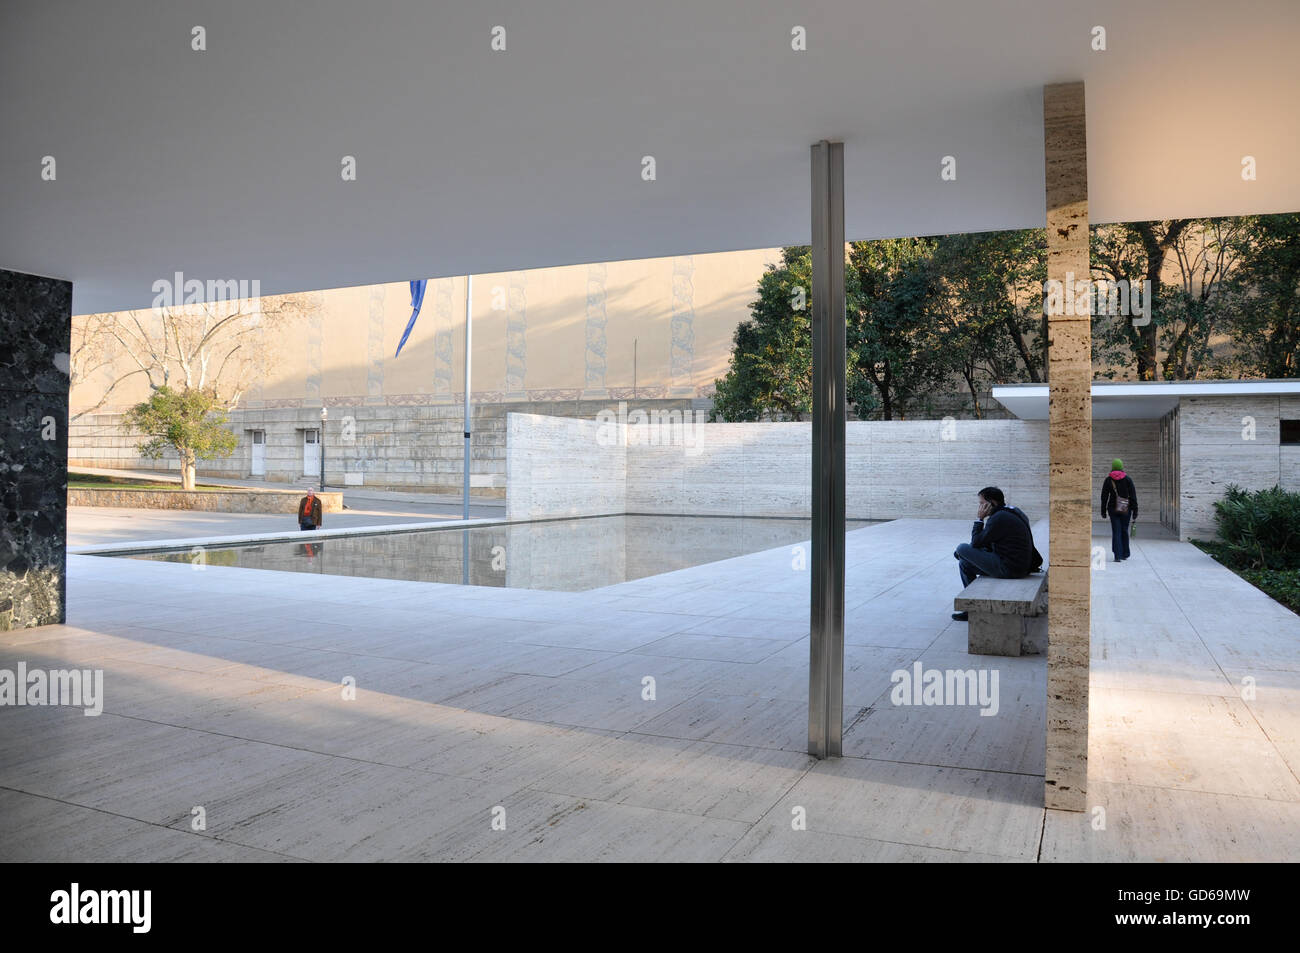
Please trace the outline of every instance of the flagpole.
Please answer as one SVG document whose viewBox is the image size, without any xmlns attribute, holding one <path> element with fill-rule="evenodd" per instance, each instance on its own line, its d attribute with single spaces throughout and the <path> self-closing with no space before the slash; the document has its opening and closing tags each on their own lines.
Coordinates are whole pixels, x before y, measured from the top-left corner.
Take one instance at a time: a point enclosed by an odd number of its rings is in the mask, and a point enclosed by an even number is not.
<svg viewBox="0 0 1300 953">
<path fill-rule="evenodd" d="M 470 469 L 471 453 L 471 353 L 472 329 L 472 275 L 467 275 L 466 280 L 465 344 L 464 367 L 464 446 L 463 469 L 463 519 L 469 520 Z M 467 529 L 462 531 L 462 584 L 470 585 L 470 577 L 469 533 Z"/>
<path fill-rule="evenodd" d="M 466 311 L 465 318 L 465 339 L 464 372 L 465 389 L 464 402 L 464 446 L 463 477 L 463 518 L 469 520 L 470 478 L 471 440 L 471 352 L 472 330 L 472 275 L 467 275 Z"/>
</svg>

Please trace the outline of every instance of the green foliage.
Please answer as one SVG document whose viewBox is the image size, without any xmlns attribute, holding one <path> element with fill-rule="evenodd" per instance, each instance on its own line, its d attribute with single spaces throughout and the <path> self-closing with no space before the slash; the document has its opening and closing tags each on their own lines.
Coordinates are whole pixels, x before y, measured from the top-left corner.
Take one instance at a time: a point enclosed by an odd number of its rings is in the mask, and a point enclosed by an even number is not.
<svg viewBox="0 0 1300 953">
<path fill-rule="evenodd" d="M 811 248 L 797 246 L 783 249 L 781 265 L 769 266 L 760 279 L 757 300 L 750 305 L 751 317 L 740 324 L 735 331 L 731 367 L 723 378 L 717 380 L 711 420 L 750 421 L 772 416 L 798 420 L 811 411 Z"/>
<path fill-rule="evenodd" d="M 857 416 L 891 418 L 928 412 L 930 395 L 950 393 L 964 382 L 978 417 L 978 397 L 995 384 L 1044 380 L 1044 321 L 1042 291 L 1046 270 L 1046 240 L 1043 228 L 850 243 L 845 264 L 847 399 Z M 1093 360 L 1100 377 L 1178 380 L 1226 376 L 1288 378 L 1300 377 L 1300 215 L 1295 214 L 1158 221 L 1096 226 L 1091 233 L 1092 279 L 1128 282 L 1132 290 L 1151 282 L 1150 323 L 1134 324 L 1133 315 L 1095 314 L 1093 321 Z M 763 273 L 750 316 L 735 332 L 731 368 L 716 384 L 713 420 L 805 419 L 811 409 L 811 255 L 808 246 L 784 248 L 781 262 Z"/>
<path fill-rule="evenodd" d="M 1240 372 L 1274 379 L 1300 377 L 1300 213 L 1261 216 L 1251 220 L 1251 248 L 1235 275 L 1231 286 L 1234 317 L 1231 330 Z"/>
<path fill-rule="evenodd" d="M 1300 613 L 1300 570 L 1241 570 L 1238 574 L 1274 599 L 1294 612 Z"/>
<path fill-rule="evenodd" d="M 887 420 L 921 407 L 932 390 L 946 378 L 949 372 L 943 352 L 936 347 L 928 308 L 935 288 L 931 260 L 937 242 L 929 238 L 909 238 L 852 243 L 846 270 L 846 350 L 849 368 L 847 383 L 848 399 L 862 418 L 878 408 L 882 417 Z"/>
<path fill-rule="evenodd" d="M 879 411 L 887 420 L 922 404 L 936 384 L 948 374 L 942 350 L 937 347 L 925 312 L 933 281 L 927 263 L 935 243 L 927 238 L 852 243 L 846 263 L 846 399 L 861 419 Z M 811 249 L 806 246 L 783 248 L 781 264 L 769 267 L 760 280 L 757 300 L 750 305 L 751 317 L 739 325 L 735 333 L 731 365 L 727 374 L 716 382 L 712 420 L 746 421 L 774 417 L 802 420 L 812 409 L 811 322 Z"/>
<path fill-rule="evenodd" d="M 934 279 L 928 310 L 939 348 L 951 373 L 966 382 L 975 415 L 979 416 L 978 395 L 993 385 L 1017 381 L 1041 382 L 1043 366 L 1043 327 L 1042 288 L 1046 275 L 1046 247 L 1044 229 L 1032 229 L 942 236 L 937 241 L 931 263 Z"/>
<path fill-rule="evenodd" d="M 124 427 L 149 437 L 137 447 L 141 455 L 156 460 L 170 449 L 175 451 L 185 464 L 192 465 L 195 460 L 229 456 L 238 446 L 237 436 L 226 427 L 228 416 L 215 391 L 192 389 L 175 390 L 164 385 L 155 390 L 148 399 L 132 407 L 125 416 Z"/>
<path fill-rule="evenodd" d="M 1213 554 L 1231 568 L 1248 570 L 1287 570 L 1300 569 L 1300 493 L 1286 491 L 1277 486 L 1267 490 L 1247 491 L 1235 485 L 1228 485 L 1223 500 L 1214 503 L 1218 539 Z"/>
</svg>

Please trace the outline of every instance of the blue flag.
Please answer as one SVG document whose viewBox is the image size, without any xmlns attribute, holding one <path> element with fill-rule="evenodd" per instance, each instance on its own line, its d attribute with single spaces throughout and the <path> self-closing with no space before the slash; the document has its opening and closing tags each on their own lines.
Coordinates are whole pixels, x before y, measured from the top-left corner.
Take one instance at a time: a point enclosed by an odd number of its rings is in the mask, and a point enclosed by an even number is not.
<svg viewBox="0 0 1300 953">
<path fill-rule="evenodd" d="M 410 281 L 411 299 L 411 305 L 413 312 L 399 342 L 395 356 L 399 356 L 402 348 L 406 342 L 412 330 L 420 311 L 428 279 Z"/>
</svg>

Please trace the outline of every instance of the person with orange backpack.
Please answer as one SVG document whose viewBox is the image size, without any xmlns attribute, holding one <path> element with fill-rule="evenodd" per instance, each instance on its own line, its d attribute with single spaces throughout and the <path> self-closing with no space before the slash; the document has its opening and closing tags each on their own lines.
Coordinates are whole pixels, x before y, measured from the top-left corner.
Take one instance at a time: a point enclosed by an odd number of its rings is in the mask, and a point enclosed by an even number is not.
<svg viewBox="0 0 1300 953">
<path fill-rule="evenodd" d="M 1131 523 L 1136 520 L 1138 513 L 1138 504 L 1134 482 L 1124 470 L 1122 460 L 1117 458 L 1112 461 L 1112 469 L 1103 483 L 1101 498 L 1101 512 L 1103 520 L 1109 518 L 1112 529 L 1112 549 L 1115 563 L 1130 558 L 1130 535 Z"/>
</svg>

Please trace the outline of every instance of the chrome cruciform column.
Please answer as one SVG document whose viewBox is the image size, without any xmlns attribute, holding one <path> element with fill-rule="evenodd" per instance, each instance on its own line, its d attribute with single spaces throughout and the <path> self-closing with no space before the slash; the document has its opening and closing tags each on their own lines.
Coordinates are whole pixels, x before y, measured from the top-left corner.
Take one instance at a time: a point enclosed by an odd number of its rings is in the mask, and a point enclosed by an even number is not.
<svg viewBox="0 0 1300 953">
<path fill-rule="evenodd" d="M 812 362 L 813 366 L 811 590 L 809 724 L 808 752 L 818 758 L 837 757 L 842 753 L 843 667 L 845 584 L 845 477 L 846 323 L 843 143 L 822 141 L 812 146 Z"/>
</svg>

